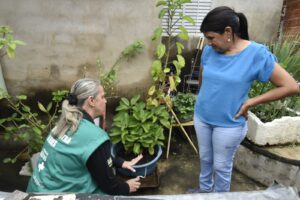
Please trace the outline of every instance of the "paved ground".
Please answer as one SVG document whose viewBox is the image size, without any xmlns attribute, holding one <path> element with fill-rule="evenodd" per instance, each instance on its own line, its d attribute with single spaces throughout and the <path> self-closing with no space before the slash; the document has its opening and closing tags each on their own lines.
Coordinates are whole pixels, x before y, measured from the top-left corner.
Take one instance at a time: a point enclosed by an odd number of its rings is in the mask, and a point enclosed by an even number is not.
<svg viewBox="0 0 300 200">
<path fill-rule="evenodd" d="M 180 194 L 185 193 L 187 189 L 196 187 L 198 185 L 199 167 L 199 160 L 198 155 L 196 155 L 192 148 L 185 138 L 180 132 L 175 130 L 175 134 L 172 138 L 171 151 L 169 159 L 165 159 L 165 155 L 163 155 L 158 164 L 158 169 L 160 177 L 160 185 L 158 188 L 148 189 L 143 189 L 136 194 L 144 195 L 167 194 Z M 250 179 L 244 175 L 235 170 L 234 169 L 232 180 L 231 191 L 245 191 L 262 190 L 266 189 L 266 187 Z M 196 145 L 196 139 L 193 133 L 189 136 L 191 136 Z"/>
<path fill-rule="evenodd" d="M 189 188 L 196 187 L 198 183 L 199 163 L 199 159 L 183 135 L 179 132 L 175 130 L 172 139 L 170 156 L 168 160 L 165 159 L 165 153 L 161 158 L 158 165 L 158 169 L 160 184 L 158 188 L 142 189 L 134 195 L 145 195 L 168 194 L 182 194 Z M 2 159 L 13 152 L 0 150 L 0 191 L 12 192 L 17 189 L 22 191 L 26 191 L 26 186 L 28 181 L 28 177 L 23 177 L 18 175 L 19 170 L 24 162 L 20 161 L 13 165 L 3 164 Z M 231 191 L 241 191 L 264 190 L 266 187 L 250 179 L 235 170 L 233 174 Z M 191 135 L 193 141 L 196 142 L 196 140 L 193 133 Z M 164 147 L 164 153 L 167 150 Z"/>
</svg>

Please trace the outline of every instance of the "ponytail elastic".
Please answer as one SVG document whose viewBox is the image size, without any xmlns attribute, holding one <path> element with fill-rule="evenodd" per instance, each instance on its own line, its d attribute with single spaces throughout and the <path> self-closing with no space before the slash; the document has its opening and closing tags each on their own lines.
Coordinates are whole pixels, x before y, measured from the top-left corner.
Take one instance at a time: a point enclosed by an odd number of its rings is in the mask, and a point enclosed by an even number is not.
<svg viewBox="0 0 300 200">
<path fill-rule="evenodd" d="M 66 100 L 68 100 L 70 105 L 77 105 L 77 98 L 75 94 L 71 93 L 66 97 Z"/>
</svg>

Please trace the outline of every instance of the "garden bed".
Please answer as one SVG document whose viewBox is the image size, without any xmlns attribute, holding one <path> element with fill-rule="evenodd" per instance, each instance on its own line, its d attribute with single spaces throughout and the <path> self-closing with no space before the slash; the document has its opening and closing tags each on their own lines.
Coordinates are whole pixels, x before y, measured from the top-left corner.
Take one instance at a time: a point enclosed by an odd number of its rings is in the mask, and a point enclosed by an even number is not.
<svg viewBox="0 0 300 200">
<path fill-rule="evenodd" d="M 258 146 L 246 139 L 243 142 L 236 154 L 235 161 L 234 165 L 236 169 L 243 173 L 247 176 L 267 186 L 271 184 L 276 181 L 287 186 L 293 186 L 300 190 L 300 159 L 296 157 L 286 156 L 285 154 L 279 153 L 281 151 L 286 152 L 287 148 L 291 155 L 294 148 L 290 145 L 281 148 L 280 151 L 277 147 L 276 151 L 268 148 L 271 147 L 262 147 Z M 296 147 L 293 151 L 298 152 L 300 150 Z"/>
<path fill-rule="evenodd" d="M 271 122 L 263 123 L 256 115 L 249 111 L 248 120 L 248 129 L 247 138 L 257 145 L 274 145 L 292 143 L 300 143 L 300 116 L 294 117 L 285 116 L 279 119 L 276 119 Z"/>
</svg>

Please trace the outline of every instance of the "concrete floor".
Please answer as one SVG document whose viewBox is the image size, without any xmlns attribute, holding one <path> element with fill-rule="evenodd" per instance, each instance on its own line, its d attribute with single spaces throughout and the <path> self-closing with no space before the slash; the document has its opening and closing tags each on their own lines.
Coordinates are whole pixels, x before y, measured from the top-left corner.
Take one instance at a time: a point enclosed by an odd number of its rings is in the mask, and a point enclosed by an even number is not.
<svg viewBox="0 0 300 200">
<path fill-rule="evenodd" d="M 183 194 L 187 189 L 196 187 L 198 185 L 199 165 L 199 159 L 186 139 L 181 133 L 181 132 L 175 129 L 172 136 L 170 154 L 169 159 L 165 159 L 166 148 L 162 148 L 164 152 L 158 164 L 159 183 L 160 181 L 159 187 L 153 188 L 142 189 L 132 195 L 160 195 Z M 19 176 L 18 173 L 24 163 L 25 162 L 19 161 L 15 165 L 3 164 L 2 159 L 13 152 L 1 150 L 0 159 L 1 159 L 0 166 L 0 191 L 11 192 L 17 189 L 22 191 L 26 190 L 27 183 L 29 178 L 27 177 Z M 243 191 L 264 190 L 266 187 L 252 180 L 235 170 L 234 169 L 232 180 L 231 191 Z M 196 140 L 194 132 L 190 131 L 192 140 L 196 145 Z"/>
<path fill-rule="evenodd" d="M 171 142 L 171 147 L 169 159 L 166 159 L 165 156 L 166 148 L 163 149 L 164 153 L 158 164 L 158 170 L 160 183 L 159 187 L 155 188 L 150 188 L 142 189 L 134 195 L 160 195 L 183 194 L 190 188 L 194 188 L 198 186 L 199 166 L 199 157 L 195 153 L 191 146 L 183 135 L 178 130 L 174 130 Z M 267 186 L 264 186 L 259 183 L 254 181 L 234 169 L 232 178 L 231 191 L 244 191 L 265 190 Z M 196 146 L 196 139 L 193 131 L 188 131 L 191 132 L 190 137 Z"/>
</svg>

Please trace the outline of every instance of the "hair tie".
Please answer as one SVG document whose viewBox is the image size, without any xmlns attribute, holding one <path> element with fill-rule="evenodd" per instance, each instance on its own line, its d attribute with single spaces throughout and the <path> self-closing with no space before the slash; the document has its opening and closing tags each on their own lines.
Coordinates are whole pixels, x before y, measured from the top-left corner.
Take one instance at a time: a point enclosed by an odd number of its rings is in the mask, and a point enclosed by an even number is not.
<svg viewBox="0 0 300 200">
<path fill-rule="evenodd" d="M 76 107 L 77 103 L 77 98 L 75 94 L 71 93 L 66 97 L 66 100 L 68 100 L 70 105 L 75 105 Z"/>
</svg>

